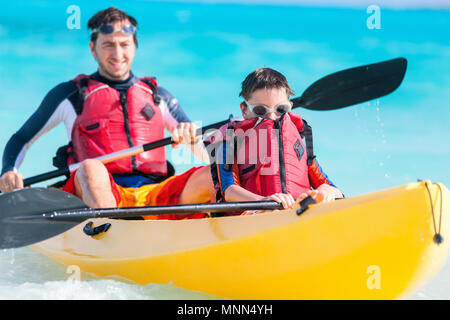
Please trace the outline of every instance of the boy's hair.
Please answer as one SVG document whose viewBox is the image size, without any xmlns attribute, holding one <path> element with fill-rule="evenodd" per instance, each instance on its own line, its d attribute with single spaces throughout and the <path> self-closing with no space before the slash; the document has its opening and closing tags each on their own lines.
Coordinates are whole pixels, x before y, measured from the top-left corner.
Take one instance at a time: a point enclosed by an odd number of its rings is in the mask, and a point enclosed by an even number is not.
<svg viewBox="0 0 450 320">
<path fill-rule="evenodd" d="M 249 100 L 253 92 L 259 89 L 285 88 L 288 97 L 294 95 L 293 91 L 290 87 L 287 80 L 284 75 L 277 71 L 273 69 L 269 68 L 259 68 L 248 75 L 242 83 L 242 87 L 241 91 L 239 95 L 245 99 L 243 100 Z"/>
<path fill-rule="evenodd" d="M 116 22 L 119 22 L 127 20 L 135 27 L 137 27 L 137 23 L 136 19 L 129 15 L 124 11 L 118 9 L 114 7 L 110 7 L 106 9 L 98 12 L 94 16 L 89 19 L 87 27 L 92 30 L 101 26 L 105 24 L 112 24 Z M 97 32 L 91 33 L 91 41 L 95 44 L 98 36 Z M 136 33 L 133 36 L 135 45 L 137 46 L 137 38 Z"/>
</svg>

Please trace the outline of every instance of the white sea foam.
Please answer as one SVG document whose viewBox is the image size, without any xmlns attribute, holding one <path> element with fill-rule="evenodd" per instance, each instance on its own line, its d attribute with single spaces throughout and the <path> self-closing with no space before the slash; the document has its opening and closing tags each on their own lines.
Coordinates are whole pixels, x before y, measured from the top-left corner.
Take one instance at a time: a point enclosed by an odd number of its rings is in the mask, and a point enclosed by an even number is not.
<svg viewBox="0 0 450 320">
<path fill-rule="evenodd" d="M 117 277 L 99 278 L 93 275 L 81 273 L 80 280 L 72 280 L 70 273 L 66 273 L 67 267 L 44 256 L 30 248 L 13 249 L 0 251 L 0 296 L 0 300 L 109 300 L 137 300 L 160 299 L 211 299 L 215 297 L 202 293 L 179 288 L 171 284 L 149 284 L 144 286 L 135 284 L 129 281 Z"/>
</svg>

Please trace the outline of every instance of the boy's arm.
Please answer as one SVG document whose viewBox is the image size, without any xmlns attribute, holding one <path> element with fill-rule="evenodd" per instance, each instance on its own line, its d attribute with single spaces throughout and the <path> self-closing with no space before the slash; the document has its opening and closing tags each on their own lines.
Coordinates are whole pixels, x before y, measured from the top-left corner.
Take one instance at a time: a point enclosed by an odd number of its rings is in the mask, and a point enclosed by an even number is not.
<svg viewBox="0 0 450 320">
<path fill-rule="evenodd" d="M 226 189 L 224 193 L 226 201 L 229 202 L 255 201 L 260 201 L 264 199 L 264 197 L 256 194 L 243 188 L 239 185 L 238 184 L 234 184 L 226 188 Z"/>
<path fill-rule="evenodd" d="M 308 174 L 311 185 L 314 190 L 301 195 L 299 199 L 302 199 L 308 195 L 313 195 L 313 197 L 320 194 L 318 200 L 326 202 L 335 200 L 336 199 L 345 197 L 342 193 L 334 184 L 324 172 L 318 162 L 316 158 L 314 158 L 312 164 L 308 166 Z"/>
</svg>

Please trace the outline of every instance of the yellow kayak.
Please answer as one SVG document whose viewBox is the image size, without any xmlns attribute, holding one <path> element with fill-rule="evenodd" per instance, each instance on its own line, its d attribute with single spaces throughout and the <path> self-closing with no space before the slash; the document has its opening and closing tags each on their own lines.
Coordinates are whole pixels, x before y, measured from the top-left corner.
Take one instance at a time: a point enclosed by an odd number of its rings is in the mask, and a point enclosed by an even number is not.
<svg viewBox="0 0 450 320">
<path fill-rule="evenodd" d="M 232 299 L 396 299 L 406 297 L 428 281 L 443 265 L 447 257 L 450 239 L 450 202 L 449 192 L 444 185 L 427 181 L 408 184 L 390 189 L 328 203 L 313 205 L 301 215 L 297 215 L 296 210 L 274 211 L 252 215 L 177 221 L 159 220 L 90 219 L 97 226 L 107 222 L 112 224 L 107 231 L 95 236 L 87 236 L 83 231 L 84 223 L 48 240 L 32 245 L 40 252 L 67 265 L 77 265 L 81 270 L 100 276 L 120 276 L 140 284 L 157 283 L 166 284 L 170 282 L 179 287 L 208 293 L 218 297 Z"/>
</svg>

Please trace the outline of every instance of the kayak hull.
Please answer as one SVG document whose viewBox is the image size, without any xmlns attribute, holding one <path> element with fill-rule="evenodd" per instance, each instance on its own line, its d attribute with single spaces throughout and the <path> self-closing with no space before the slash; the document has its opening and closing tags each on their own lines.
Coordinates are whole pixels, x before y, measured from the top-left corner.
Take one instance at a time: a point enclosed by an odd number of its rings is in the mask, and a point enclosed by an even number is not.
<svg viewBox="0 0 450 320">
<path fill-rule="evenodd" d="M 67 265 L 76 265 L 83 271 L 100 276 L 119 276 L 139 284 L 158 283 L 165 284 L 170 283 L 182 288 L 204 292 L 218 297 L 232 299 L 397 299 L 406 297 L 428 281 L 443 265 L 447 257 L 450 238 L 450 226 L 449 191 L 441 184 L 433 184 L 427 181 L 415 183 L 364 195 L 312 206 L 300 216 L 293 210 L 275 211 L 253 215 L 176 221 L 160 220 L 139 221 L 103 219 L 91 219 L 95 226 L 105 223 L 112 223 L 108 231 L 93 237 L 83 234 L 84 222 L 60 235 L 32 246 L 44 254 Z M 433 240 L 438 231 L 444 240 L 439 244 Z"/>
</svg>

